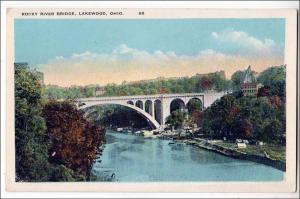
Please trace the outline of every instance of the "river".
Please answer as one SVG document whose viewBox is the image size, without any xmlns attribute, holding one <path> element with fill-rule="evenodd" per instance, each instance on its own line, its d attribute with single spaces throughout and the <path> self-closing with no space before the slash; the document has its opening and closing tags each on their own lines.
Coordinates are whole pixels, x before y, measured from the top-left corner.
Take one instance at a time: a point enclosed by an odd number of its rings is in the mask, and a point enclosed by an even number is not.
<svg viewBox="0 0 300 199">
<path fill-rule="evenodd" d="M 115 132 L 108 129 L 106 133 L 106 138 L 107 142 L 100 158 L 93 166 L 92 171 L 93 175 L 96 176 L 96 181 L 101 181 L 114 175 L 114 181 L 129 182 L 185 181 L 275 181 L 282 181 L 284 172 L 268 166 L 244 160 L 235 159 L 189 145 L 179 143 L 171 144 L 169 140 L 153 139 L 147 139 L 141 136 Z"/>
</svg>

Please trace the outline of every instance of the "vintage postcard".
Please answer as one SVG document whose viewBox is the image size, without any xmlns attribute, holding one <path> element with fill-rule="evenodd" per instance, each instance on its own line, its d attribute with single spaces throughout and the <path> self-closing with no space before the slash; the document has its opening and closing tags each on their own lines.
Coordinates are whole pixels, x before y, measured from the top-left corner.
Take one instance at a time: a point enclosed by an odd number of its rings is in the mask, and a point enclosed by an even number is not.
<svg viewBox="0 0 300 199">
<path fill-rule="evenodd" d="M 239 10 L 165 9 L 41 8 L 15 8 L 7 10 L 6 118 L 6 183 L 8 191 L 86 191 L 121 192 L 294 192 L 296 188 L 296 77 L 297 73 L 296 50 L 296 10 Z"/>
</svg>

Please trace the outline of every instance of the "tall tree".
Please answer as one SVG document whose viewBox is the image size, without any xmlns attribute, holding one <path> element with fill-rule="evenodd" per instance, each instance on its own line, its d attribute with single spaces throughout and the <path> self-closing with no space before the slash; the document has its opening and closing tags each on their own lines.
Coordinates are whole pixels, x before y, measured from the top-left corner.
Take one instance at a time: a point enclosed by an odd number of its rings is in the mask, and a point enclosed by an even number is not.
<svg viewBox="0 0 300 199">
<path fill-rule="evenodd" d="M 166 124 L 167 124 L 175 128 L 175 129 L 182 126 L 186 117 L 186 114 L 183 112 L 176 110 L 178 111 L 173 111 L 170 116 L 169 115 L 166 119 Z"/>
<path fill-rule="evenodd" d="M 199 90 L 210 90 L 212 87 L 213 83 L 211 79 L 207 76 L 202 77 L 200 80 L 199 78 L 198 86 Z"/>
<path fill-rule="evenodd" d="M 67 101 L 62 102 L 54 101 L 50 101 L 45 106 L 43 112 L 44 117 L 46 118 L 47 130 L 51 141 L 49 150 L 51 162 L 58 164 L 62 164 L 80 174 L 84 176 L 88 176 L 92 165 L 98 155 L 101 151 L 99 147 L 104 141 L 104 130 L 98 126 L 93 125 L 83 117 L 83 112 L 77 110 L 75 105 Z"/>
<path fill-rule="evenodd" d="M 276 82 L 286 81 L 285 80 L 285 66 L 275 66 L 268 68 L 259 74 L 258 78 L 258 82 L 262 83 L 264 85 L 271 86 Z"/>
<path fill-rule="evenodd" d="M 15 64 L 15 138 L 16 160 L 16 181 L 47 181 L 49 173 L 48 154 L 46 129 L 44 120 L 41 116 L 41 106 L 42 108 L 41 93 L 42 89 L 39 77 L 36 73 L 36 71 L 30 70 L 28 64 Z"/>
<path fill-rule="evenodd" d="M 235 89 L 239 89 L 242 82 L 243 82 L 244 76 L 244 71 L 240 71 L 240 70 L 232 74 L 231 78 L 233 85 Z"/>
</svg>

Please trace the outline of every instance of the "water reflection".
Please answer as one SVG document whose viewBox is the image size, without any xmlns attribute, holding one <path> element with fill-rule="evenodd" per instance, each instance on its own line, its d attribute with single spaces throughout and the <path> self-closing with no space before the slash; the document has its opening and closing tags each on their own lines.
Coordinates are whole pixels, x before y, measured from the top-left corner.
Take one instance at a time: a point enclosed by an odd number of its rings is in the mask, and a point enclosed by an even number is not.
<svg viewBox="0 0 300 199">
<path fill-rule="evenodd" d="M 146 139 L 142 137 L 126 134 L 108 131 L 106 136 L 107 142 L 101 157 L 101 162 L 96 162 L 93 167 L 92 171 L 94 175 L 99 176 L 98 180 L 103 179 L 103 175 L 110 176 L 113 172 L 115 175 L 115 180 L 120 181 L 209 181 L 277 181 L 282 180 L 283 172 L 268 166 L 247 161 L 234 159 L 215 153 L 197 148 L 193 146 L 182 144 L 169 144 L 170 140 Z"/>
</svg>

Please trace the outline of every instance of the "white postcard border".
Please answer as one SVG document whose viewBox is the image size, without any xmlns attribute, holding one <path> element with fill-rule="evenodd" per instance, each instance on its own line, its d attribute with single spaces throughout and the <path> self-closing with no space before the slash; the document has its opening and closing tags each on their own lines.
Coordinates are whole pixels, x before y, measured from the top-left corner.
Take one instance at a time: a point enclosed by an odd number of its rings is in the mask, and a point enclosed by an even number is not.
<svg viewBox="0 0 300 199">
<path fill-rule="evenodd" d="M 287 96 L 287 145 L 287 169 L 285 182 L 201 182 L 197 183 L 191 182 L 186 182 L 166 183 L 162 182 L 152 183 L 117 183 L 95 182 L 89 182 L 63 183 L 59 182 L 55 183 L 25 183 L 15 182 L 14 129 L 13 73 L 14 48 L 13 41 L 13 18 L 19 18 L 20 11 L 25 9 L 20 8 L 8 10 L 7 21 L 7 31 L 6 82 L 6 120 L 5 124 L 6 150 L 6 189 L 9 191 L 74 191 L 119 192 L 239 192 L 243 193 L 248 192 L 274 193 L 287 192 L 292 192 L 295 190 L 296 176 L 296 96 L 296 63 L 296 43 L 296 10 L 292 9 L 282 10 L 227 10 L 209 9 L 205 10 L 197 9 L 141 9 L 151 13 L 143 17 L 166 18 L 173 18 L 179 15 L 183 18 L 225 18 L 286 18 L 286 29 L 285 62 L 287 65 L 287 82 L 286 86 Z M 138 9 L 126 9 L 127 16 L 121 18 L 144 18 L 131 13 L 137 13 Z M 123 9 L 114 8 L 106 10 L 123 10 Z M 49 8 L 43 8 L 46 10 L 52 10 Z M 59 7 L 53 10 L 61 10 Z M 90 9 L 84 8 L 85 12 Z M 40 11 L 43 9 L 34 8 L 36 9 Z M 110 17 L 117 18 L 115 15 Z M 84 18 L 93 18 L 85 16 Z M 44 17 L 48 19 L 53 17 Z"/>
</svg>

